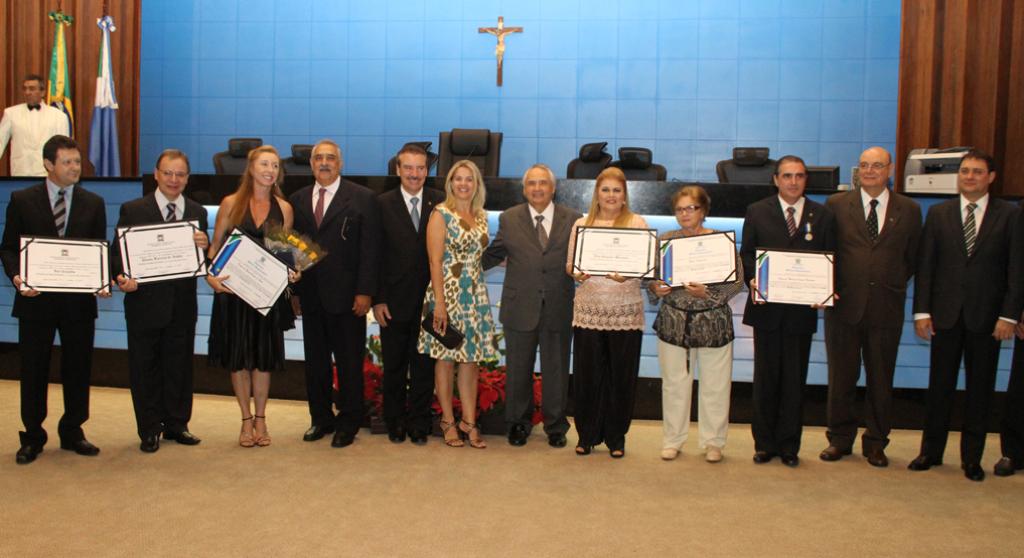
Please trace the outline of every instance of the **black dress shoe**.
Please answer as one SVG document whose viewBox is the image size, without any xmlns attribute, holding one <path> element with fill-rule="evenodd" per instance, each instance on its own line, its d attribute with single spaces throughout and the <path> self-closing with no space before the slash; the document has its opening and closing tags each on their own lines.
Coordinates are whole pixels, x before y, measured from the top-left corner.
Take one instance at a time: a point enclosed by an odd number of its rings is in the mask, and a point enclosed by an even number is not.
<svg viewBox="0 0 1024 558">
<path fill-rule="evenodd" d="M 510 445 L 517 446 L 524 446 L 527 442 L 529 433 L 524 425 L 520 424 L 514 424 L 511 428 L 508 435 L 508 441 Z"/>
<path fill-rule="evenodd" d="M 427 444 L 428 436 L 426 432 L 417 430 L 413 430 L 409 432 L 409 438 L 411 442 L 415 445 L 423 445 Z"/>
<path fill-rule="evenodd" d="M 335 429 L 333 425 L 327 426 L 313 425 L 303 434 L 303 441 L 310 442 L 320 440 L 327 434 L 333 433 Z"/>
<path fill-rule="evenodd" d="M 561 448 L 567 446 L 567 440 L 565 435 L 560 433 L 556 433 L 548 435 L 548 442 L 551 447 L 557 448 Z"/>
<path fill-rule="evenodd" d="M 754 463 L 759 464 L 764 464 L 770 462 L 775 456 L 775 454 L 770 452 L 764 451 L 756 451 L 753 457 Z"/>
<path fill-rule="evenodd" d="M 933 466 L 937 466 L 942 464 L 942 462 L 934 460 L 927 456 L 928 455 L 921 454 L 908 464 L 908 469 L 914 471 L 924 471 L 928 470 Z"/>
<path fill-rule="evenodd" d="M 868 451 L 864 454 L 869 464 L 875 467 L 883 468 L 888 466 L 889 462 L 887 457 L 885 454 L 883 449 L 877 448 Z"/>
<path fill-rule="evenodd" d="M 790 467 L 797 467 L 799 464 L 799 457 L 795 454 L 788 453 L 784 453 L 780 455 L 782 464 Z"/>
<path fill-rule="evenodd" d="M 95 456 L 100 453 L 100 449 L 87 440 L 83 438 L 74 442 L 69 442 L 61 441 L 60 445 L 60 449 L 74 451 L 76 454 L 86 456 Z"/>
<path fill-rule="evenodd" d="M 192 446 L 197 445 L 202 441 L 190 432 L 186 430 L 183 431 L 177 432 L 165 431 L 163 435 L 164 439 L 175 441 L 180 444 Z"/>
<path fill-rule="evenodd" d="M 350 445 L 354 442 L 355 434 L 337 430 L 334 435 L 331 444 L 332 447 L 338 448 L 342 448 Z"/>
<path fill-rule="evenodd" d="M 387 428 L 388 432 L 388 439 L 393 443 L 400 443 L 404 442 L 406 438 L 406 434 L 402 426 L 398 425 L 390 426 L 390 424 Z"/>
<path fill-rule="evenodd" d="M 1020 463 L 1015 463 L 1010 457 L 1002 457 L 996 464 L 994 467 L 994 475 L 1004 477 L 1014 475 L 1017 470 L 1024 469 L 1024 464 Z"/>
<path fill-rule="evenodd" d="M 962 467 L 965 477 L 973 481 L 983 481 L 985 477 L 984 469 L 980 465 L 975 463 L 969 464 L 964 463 Z"/>
<path fill-rule="evenodd" d="M 25 445 L 20 448 L 16 454 L 16 464 L 23 465 L 32 463 L 42 451 L 42 448 L 29 445 Z"/>
<path fill-rule="evenodd" d="M 840 449 L 838 446 L 830 445 L 820 453 L 819 457 L 821 460 L 830 462 L 839 460 L 846 456 L 851 455 L 852 451 L 849 449 Z"/>
<path fill-rule="evenodd" d="M 140 451 L 147 453 L 154 453 L 159 450 L 159 437 L 155 435 L 143 437 L 140 447 Z"/>
</svg>

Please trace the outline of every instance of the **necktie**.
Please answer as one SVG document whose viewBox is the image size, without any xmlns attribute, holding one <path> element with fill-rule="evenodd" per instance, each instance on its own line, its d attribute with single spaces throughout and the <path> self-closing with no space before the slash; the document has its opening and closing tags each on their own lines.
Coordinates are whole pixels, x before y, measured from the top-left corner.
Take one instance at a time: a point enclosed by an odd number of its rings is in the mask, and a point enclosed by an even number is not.
<svg viewBox="0 0 1024 558">
<path fill-rule="evenodd" d="M 975 217 L 974 212 L 977 207 L 977 203 L 969 203 L 967 206 L 967 215 L 964 221 L 964 236 L 967 255 L 970 257 L 973 253 L 975 245 L 976 235 Z"/>
<path fill-rule="evenodd" d="M 418 204 L 419 200 L 418 197 L 412 197 L 410 200 L 412 207 L 410 214 L 414 228 L 418 233 L 420 226 L 420 214 L 418 208 Z"/>
<path fill-rule="evenodd" d="M 166 205 L 167 213 L 164 220 L 167 222 L 171 222 L 176 221 L 176 203 L 171 202 Z"/>
<path fill-rule="evenodd" d="M 877 208 L 879 202 L 877 199 L 873 199 L 869 202 L 871 207 L 867 219 L 867 225 L 869 236 L 872 241 L 876 240 L 879 234 Z"/>
<path fill-rule="evenodd" d="M 54 220 L 59 237 L 64 237 L 65 233 L 66 208 L 65 201 L 65 189 L 59 189 L 56 201 L 53 208 Z"/>
<path fill-rule="evenodd" d="M 542 248 L 546 248 L 549 238 L 547 233 L 542 223 L 544 219 L 544 215 L 538 215 L 535 217 L 536 225 L 536 229 L 539 242 Z"/>
<path fill-rule="evenodd" d="M 28 110 L 32 111 L 35 110 L 40 110 L 42 105 L 38 104 L 28 104 L 27 106 Z"/>
<path fill-rule="evenodd" d="M 797 231 L 797 227 L 794 215 L 795 215 L 795 207 L 789 206 L 787 209 L 787 213 L 786 222 L 788 233 L 791 238 L 795 236 Z"/>
<path fill-rule="evenodd" d="M 319 227 L 323 218 L 324 210 L 324 204 L 325 196 L 327 189 L 320 186 L 318 199 L 314 211 L 314 216 L 317 227 Z"/>
</svg>

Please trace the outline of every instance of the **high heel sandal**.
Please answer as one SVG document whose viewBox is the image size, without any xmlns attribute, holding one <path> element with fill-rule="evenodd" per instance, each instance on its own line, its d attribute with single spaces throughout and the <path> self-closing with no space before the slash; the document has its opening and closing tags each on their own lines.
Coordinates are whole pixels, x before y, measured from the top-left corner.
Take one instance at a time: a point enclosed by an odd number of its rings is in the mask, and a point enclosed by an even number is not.
<svg viewBox="0 0 1024 558">
<path fill-rule="evenodd" d="M 470 423 L 464 420 L 460 419 L 458 429 L 461 435 L 468 441 L 470 446 L 477 449 L 485 449 L 487 446 L 486 442 L 483 440 L 479 430 L 478 424 L 474 423 Z M 476 438 L 471 437 L 471 433 L 476 430 Z M 467 429 L 463 429 L 462 424 L 464 424 L 470 428 Z"/>
<path fill-rule="evenodd" d="M 239 438 L 239 445 L 244 448 L 249 448 L 254 447 L 255 443 L 254 438 L 252 432 L 246 433 L 245 428 L 245 422 L 254 420 L 252 416 L 242 418 L 242 427 L 241 432 Z"/>
<path fill-rule="evenodd" d="M 450 447 L 463 447 L 464 445 L 460 434 L 457 432 L 455 438 L 449 438 L 447 434 L 455 427 L 455 423 L 443 420 L 439 420 L 439 424 L 441 428 L 445 444 Z"/>
<path fill-rule="evenodd" d="M 592 452 L 593 446 L 591 445 L 577 445 L 575 449 L 575 453 L 579 456 L 584 456 L 588 455 Z"/>
<path fill-rule="evenodd" d="M 266 447 L 270 445 L 272 440 L 268 431 L 263 435 L 259 435 L 255 436 L 255 444 L 260 447 Z M 253 415 L 254 419 L 262 419 L 264 425 L 265 430 L 266 428 L 266 416 Z"/>
</svg>

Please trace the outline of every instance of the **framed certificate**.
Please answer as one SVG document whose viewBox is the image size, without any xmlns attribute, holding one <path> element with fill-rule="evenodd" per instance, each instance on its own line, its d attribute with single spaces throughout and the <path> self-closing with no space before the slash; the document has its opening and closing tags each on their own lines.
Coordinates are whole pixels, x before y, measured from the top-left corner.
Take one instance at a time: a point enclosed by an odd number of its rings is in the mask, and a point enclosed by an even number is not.
<svg viewBox="0 0 1024 558">
<path fill-rule="evenodd" d="M 617 273 L 623 277 L 642 278 L 654 278 L 658 254 L 658 244 L 657 231 L 653 229 L 640 229 L 601 227 L 581 227 L 576 228 L 576 239 L 573 260 L 573 270 L 595 276 L 602 276 Z"/>
<path fill-rule="evenodd" d="M 225 275 L 229 277 L 222 282 L 236 295 L 263 315 L 267 315 L 288 284 L 288 275 L 289 267 L 267 250 L 264 246 L 247 235 L 236 227 L 228 236 L 210 266 L 210 274 L 216 276 Z"/>
<path fill-rule="evenodd" d="M 756 270 L 757 290 L 753 293 L 755 301 L 791 304 L 832 306 L 834 302 L 834 253 L 828 252 L 768 250 L 758 248 L 755 253 L 756 257 Z"/>
<path fill-rule="evenodd" d="M 660 242 L 661 270 L 661 278 L 668 285 L 674 287 L 692 283 L 700 283 L 708 285 L 730 282 L 737 280 L 735 232 L 725 231 L 687 237 L 674 238 Z"/>
<path fill-rule="evenodd" d="M 200 230 L 198 221 L 179 221 L 176 222 L 118 228 L 116 237 L 119 245 L 124 274 L 140 283 L 154 282 L 175 279 L 201 276 L 207 274 L 204 251 L 196 245 L 193 237 L 194 233 Z"/>
<path fill-rule="evenodd" d="M 20 268 L 19 273 L 22 280 L 21 290 L 33 289 L 42 292 L 86 293 L 95 294 L 109 291 L 110 286 L 108 254 L 108 243 L 104 240 L 70 240 L 61 238 L 22 236 L 20 240 Z"/>
</svg>

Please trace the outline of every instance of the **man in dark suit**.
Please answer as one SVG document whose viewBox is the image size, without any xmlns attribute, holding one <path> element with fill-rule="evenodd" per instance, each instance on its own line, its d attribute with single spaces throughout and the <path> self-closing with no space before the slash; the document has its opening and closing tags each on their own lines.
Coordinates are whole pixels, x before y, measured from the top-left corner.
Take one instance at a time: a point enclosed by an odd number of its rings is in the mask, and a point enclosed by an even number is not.
<svg viewBox="0 0 1024 558">
<path fill-rule="evenodd" d="M 21 416 L 26 430 L 20 433 L 21 447 L 15 456 L 17 464 L 28 464 L 35 460 L 48 439 L 43 423 L 47 415 L 47 397 L 50 362 L 55 333 L 59 331 L 62 349 L 60 366 L 65 411 L 58 425 L 61 449 L 71 450 L 81 455 L 95 456 L 100 450 L 85 438 L 82 426 L 89 416 L 89 386 L 97 304 L 94 294 L 41 292 L 31 289 L 21 291 L 19 252 L 21 235 L 96 240 L 104 240 L 106 236 L 105 204 L 102 198 L 76 184 L 81 176 L 81 156 L 77 144 L 69 137 L 58 135 L 49 139 L 42 148 L 47 177 L 45 182 L 12 193 L 8 206 L 0 253 L 5 271 L 18 292 L 15 296 L 12 314 L 18 320 L 21 367 Z M 110 297 L 109 287 L 97 296 Z"/>
<path fill-rule="evenodd" d="M 333 431 L 332 447 L 345 447 L 352 443 L 364 417 L 362 372 L 366 339 L 366 316 L 378 287 L 380 229 L 378 204 L 373 191 L 339 177 L 343 163 L 340 148 L 332 141 L 322 140 L 313 149 L 310 161 L 316 183 L 298 191 L 289 198 L 295 213 L 294 230 L 309 236 L 327 252 L 325 259 L 305 272 L 297 285 L 297 311 L 303 318 L 306 383 L 312 424 L 302 438 L 306 441 L 314 441 Z M 339 392 L 338 415 L 332 410 L 332 359 L 336 363 Z"/>
<path fill-rule="evenodd" d="M 994 467 L 994 475 L 999 476 L 1013 476 L 1016 471 L 1024 469 L 1024 322 L 1018 321 L 1015 327 L 1016 336 L 1009 380 L 1004 400 L 1003 413 L 1000 423 L 1000 439 L 1002 456 Z M 1024 213 L 1018 219 L 1018 234 L 1024 233 Z"/>
<path fill-rule="evenodd" d="M 872 466 L 885 467 L 889 462 L 884 452 L 891 428 L 892 388 L 898 348 L 903 326 L 907 283 L 914 273 L 922 219 L 919 205 L 907 197 L 887 189 L 892 167 L 890 154 L 882 147 L 872 147 L 862 152 L 859 162 L 860 188 L 831 196 L 825 204 L 835 215 L 837 244 L 835 279 L 837 296 L 835 305 L 825 310 L 825 333 L 829 375 L 827 416 L 829 445 L 820 455 L 821 460 L 834 461 L 851 454 L 857 433 L 858 419 L 854 410 L 862 359 L 866 375 L 865 430 L 862 440 L 862 452 Z"/>
<path fill-rule="evenodd" d="M 161 431 L 164 438 L 186 445 L 197 445 L 201 441 L 187 429 L 192 410 L 194 341 L 197 316 L 196 278 L 189 278 L 140 284 L 133 278 L 125 274 L 118 239 L 115 233 L 111 255 L 112 274 L 123 293 L 128 345 L 130 385 L 141 451 L 151 453 L 158 451 Z M 192 234 L 199 253 L 204 253 L 209 244 L 206 232 L 208 225 L 207 211 L 203 206 L 183 195 L 191 171 L 187 156 L 179 150 L 167 149 L 158 157 L 154 172 L 158 188 L 149 195 L 127 202 L 121 206 L 117 228 L 180 221 L 197 221 L 199 229 Z"/>
<path fill-rule="evenodd" d="M 802 431 L 802 403 L 807 374 L 812 336 L 817 330 L 818 308 L 788 304 L 755 302 L 753 294 L 757 287 L 755 277 L 755 252 L 757 248 L 792 250 L 834 251 L 834 214 L 824 206 L 804 197 L 807 177 L 806 166 L 800 157 L 788 155 L 778 160 L 773 178 L 779 194 L 749 205 L 744 221 L 741 248 L 745 278 L 752 290 L 744 311 L 743 323 L 754 328 L 754 360 L 752 433 L 755 441 L 754 463 L 767 463 L 778 454 L 786 466 L 797 467 Z"/>
<path fill-rule="evenodd" d="M 407 430 L 412 443 L 419 445 L 425 444 L 431 429 L 431 404 L 434 382 L 434 361 L 430 356 L 417 352 L 417 345 L 424 294 L 430 279 L 426 247 L 426 224 L 434 206 L 444 201 L 445 193 L 439 189 L 423 188 L 428 170 L 426 151 L 415 145 L 406 145 L 396 156 L 401 185 L 378 196 L 383 238 L 381 248 L 387 255 L 381 262 L 379 288 L 374 299 L 373 314 L 380 326 L 383 363 L 383 415 L 391 442 L 403 443 Z"/>
<path fill-rule="evenodd" d="M 979 150 L 970 150 L 961 161 L 958 176 L 959 197 L 931 206 L 923 228 L 915 285 L 914 308 L 915 329 L 918 336 L 931 342 L 931 358 L 925 427 L 919 456 L 910 463 L 910 470 L 921 471 L 942 463 L 948 434 L 951 409 L 962 358 L 965 371 L 966 398 L 960 450 L 962 467 L 967 478 L 976 481 L 985 479 L 980 463 L 983 452 L 1001 342 L 1012 338 L 1024 301 L 1021 282 L 1020 245 L 1017 235 L 1018 208 L 1009 202 L 989 196 L 989 188 L 996 176 L 992 157 Z"/>
<path fill-rule="evenodd" d="M 574 290 L 574 281 L 564 271 L 572 225 L 581 215 L 575 210 L 553 203 L 556 184 L 553 172 L 545 165 L 537 164 L 527 170 L 523 178 L 525 203 L 509 208 L 500 215 L 497 235 L 485 253 L 483 263 L 485 269 L 506 262 L 500 314 L 507 352 L 506 420 L 509 426 L 508 442 L 515 446 L 525 446 L 532 426 L 533 402 L 533 374 L 538 345 L 540 349 L 544 429 L 551 447 L 564 447 L 569 426 L 566 415 Z"/>
</svg>

